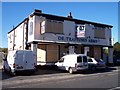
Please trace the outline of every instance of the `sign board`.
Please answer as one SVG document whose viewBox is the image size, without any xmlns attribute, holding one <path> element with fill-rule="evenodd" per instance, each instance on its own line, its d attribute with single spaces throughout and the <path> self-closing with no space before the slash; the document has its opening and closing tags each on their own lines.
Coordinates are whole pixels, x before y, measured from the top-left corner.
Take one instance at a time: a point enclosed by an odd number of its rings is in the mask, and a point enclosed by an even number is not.
<svg viewBox="0 0 120 90">
<path fill-rule="evenodd" d="M 85 37 L 85 25 L 77 25 L 77 29 L 76 27 L 77 31 L 76 29 L 76 35 L 74 35 L 78 38 L 81 37 Z"/>
<path fill-rule="evenodd" d="M 80 42 L 89 43 L 98 43 L 100 41 L 98 39 L 94 39 L 90 38 L 92 39 L 88 38 L 74 38 L 70 37 L 58 36 L 58 41 L 71 42 L 75 42 L 82 43 Z"/>
</svg>

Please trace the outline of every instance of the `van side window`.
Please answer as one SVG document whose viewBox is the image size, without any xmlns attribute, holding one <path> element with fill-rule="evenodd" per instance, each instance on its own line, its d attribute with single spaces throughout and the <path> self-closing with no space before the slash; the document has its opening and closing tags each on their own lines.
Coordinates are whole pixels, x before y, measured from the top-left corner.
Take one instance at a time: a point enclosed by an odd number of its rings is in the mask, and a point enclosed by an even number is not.
<svg viewBox="0 0 120 90">
<path fill-rule="evenodd" d="M 88 59 L 88 62 L 93 62 L 92 59 Z"/>
<path fill-rule="evenodd" d="M 82 62 L 82 57 L 80 56 L 78 57 L 77 58 L 77 62 Z"/>
<path fill-rule="evenodd" d="M 87 57 L 85 56 L 83 56 L 83 62 L 87 62 Z"/>
<path fill-rule="evenodd" d="M 58 61 L 61 62 L 65 61 L 64 60 L 64 58 L 62 58 Z"/>
</svg>

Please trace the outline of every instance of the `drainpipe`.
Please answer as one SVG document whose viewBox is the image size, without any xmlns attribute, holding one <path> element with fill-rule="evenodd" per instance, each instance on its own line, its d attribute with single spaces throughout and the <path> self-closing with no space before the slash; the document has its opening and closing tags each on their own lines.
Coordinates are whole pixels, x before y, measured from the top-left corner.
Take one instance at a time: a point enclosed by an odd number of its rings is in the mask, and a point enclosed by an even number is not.
<svg viewBox="0 0 120 90">
<path fill-rule="evenodd" d="M 15 30 L 14 30 L 13 39 L 13 49 L 14 51 L 15 41 Z M 14 28 L 14 27 L 13 25 L 13 30 Z"/>
<path fill-rule="evenodd" d="M 29 19 L 27 17 L 26 24 L 26 43 L 25 41 L 26 46 L 25 49 L 28 49 L 28 43 L 27 45 L 28 39 L 28 21 Z"/>
<path fill-rule="evenodd" d="M 23 27 L 23 51 L 24 49 L 24 28 L 25 24 Z"/>
</svg>

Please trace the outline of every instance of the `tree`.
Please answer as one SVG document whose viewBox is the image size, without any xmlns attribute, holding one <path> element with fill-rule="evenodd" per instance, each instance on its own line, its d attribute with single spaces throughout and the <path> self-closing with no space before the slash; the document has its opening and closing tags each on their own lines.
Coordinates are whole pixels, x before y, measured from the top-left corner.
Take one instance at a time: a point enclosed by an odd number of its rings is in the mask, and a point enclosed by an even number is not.
<svg viewBox="0 0 120 90">
<path fill-rule="evenodd" d="M 114 58 L 119 59 L 120 59 L 120 43 L 118 42 L 116 42 L 113 47 L 114 49 L 114 53 L 113 51 Z"/>
<path fill-rule="evenodd" d="M 0 52 L 8 53 L 8 48 L 0 48 Z"/>
<path fill-rule="evenodd" d="M 114 50 L 118 52 L 120 52 L 120 43 L 118 42 L 117 41 L 114 45 Z"/>
</svg>

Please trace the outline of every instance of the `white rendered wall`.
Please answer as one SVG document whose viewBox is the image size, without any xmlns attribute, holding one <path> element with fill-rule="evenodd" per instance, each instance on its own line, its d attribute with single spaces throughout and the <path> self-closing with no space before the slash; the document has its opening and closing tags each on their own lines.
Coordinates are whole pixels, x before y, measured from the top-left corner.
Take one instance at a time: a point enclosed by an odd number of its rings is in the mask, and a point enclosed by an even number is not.
<svg viewBox="0 0 120 90">
<path fill-rule="evenodd" d="M 35 32 L 35 16 L 31 17 L 29 17 L 28 26 L 28 42 L 32 42 L 35 38 L 34 39 L 35 34 L 34 36 Z M 33 34 L 31 35 L 29 34 L 30 30 L 30 22 L 33 22 Z"/>
<path fill-rule="evenodd" d="M 11 50 L 13 50 L 13 45 L 15 45 L 14 48 L 14 50 L 23 50 L 23 43 L 24 45 L 23 40 L 23 23 L 20 25 L 14 30 L 8 34 L 8 51 Z M 11 40 L 11 44 L 10 41 L 10 39 Z M 11 39 L 10 38 L 11 35 Z"/>
</svg>

